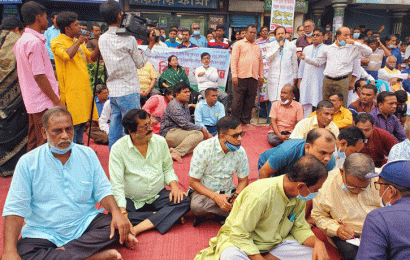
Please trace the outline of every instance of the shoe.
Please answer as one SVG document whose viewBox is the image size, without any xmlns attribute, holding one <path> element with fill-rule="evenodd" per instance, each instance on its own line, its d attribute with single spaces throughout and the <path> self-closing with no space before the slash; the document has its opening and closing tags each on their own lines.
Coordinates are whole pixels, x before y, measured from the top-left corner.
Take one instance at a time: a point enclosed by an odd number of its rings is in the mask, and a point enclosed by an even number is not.
<svg viewBox="0 0 410 260">
<path fill-rule="evenodd" d="M 204 217 L 195 217 L 193 223 L 193 227 L 196 227 L 200 225 L 206 218 Z"/>
</svg>

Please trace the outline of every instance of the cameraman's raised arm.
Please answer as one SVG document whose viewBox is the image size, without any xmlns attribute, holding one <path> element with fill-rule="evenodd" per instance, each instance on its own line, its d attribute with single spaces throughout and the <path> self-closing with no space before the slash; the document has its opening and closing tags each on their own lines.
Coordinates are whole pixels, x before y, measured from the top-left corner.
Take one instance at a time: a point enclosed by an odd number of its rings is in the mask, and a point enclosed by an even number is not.
<svg viewBox="0 0 410 260">
<path fill-rule="evenodd" d="M 136 41 L 135 42 L 134 48 L 132 50 L 132 58 L 137 68 L 140 69 L 144 66 L 147 61 L 153 47 L 155 43 L 155 37 L 152 36 L 152 35 L 154 31 L 151 31 L 149 38 L 148 37 L 149 43 L 148 48 L 141 54 L 138 50 L 138 45 Z"/>
</svg>

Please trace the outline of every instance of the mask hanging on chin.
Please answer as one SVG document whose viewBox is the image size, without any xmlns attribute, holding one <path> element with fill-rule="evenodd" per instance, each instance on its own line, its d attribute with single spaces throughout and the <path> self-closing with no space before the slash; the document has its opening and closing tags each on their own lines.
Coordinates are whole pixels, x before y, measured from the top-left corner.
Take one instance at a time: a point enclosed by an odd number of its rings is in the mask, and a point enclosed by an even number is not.
<svg viewBox="0 0 410 260">
<path fill-rule="evenodd" d="M 66 153 L 72 149 L 75 145 L 75 144 L 72 140 L 71 143 L 69 147 L 65 149 L 61 149 L 55 146 L 49 142 L 48 141 L 50 151 L 53 153 L 61 155 Z"/>
<path fill-rule="evenodd" d="M 305 197 L 301 195 L 299 191 L 298 190 L 299 194 L 297 197 L 297 198 L 304 201 L 309 201 L 313 199 L 317 196 L 318 192 L 311 193 L 309 189 L 307 188 L 310 193 L 309 192 L 308 196 Z"/>
<path fill-rule="evenodd" d="M 288 99 L 284 101 L 281 100 L 281 104 L 285 105 L 289 103 L 291 101 Z"/>
<path fill-rule="evenodd" d="M 380 198 L 380 206 L 382 207 L 386 207 L 391 206 L 391 200 L 385 204 L 384 204 L 382 199 L 385 193 L 388 189 L 389 187 L 390 189 L 390 185 L 383 193 L 381 197 Z M 396 191 L 395 189 L 395 193 L 396 195 Z"/>
<path fill-rule="evenodd" d="M 386 67 L 390 70 L 394 70 L 395 68 L 386 64 Z"/>
<path fill-rule="evenodd" d="M 241 145 L 234 145 L 230 143 L 227 141 L 226 140 L 225 145 L 230 152 L 234 152 L 238 150 L 239 148 L 240 150 Z"/>
<path fill-rule="evenodd" d="M 347 43 L 343 40 L 339 41 L 338 41 L 341 46 L 345 46 L 346 44 Z"/>
<path fill-rule="evenodd" d="M 310 37 L 313 35 L 313 30 L 311 33 L 307 34 L 305 32 L 305 36 Z"/>
<path fill-rule="evenodd" d="M 346 155 L 345 152 L 341 152 L 340 149 L 340 147 L 337 152 L 339 157 L 342 159 L 346 159 Z"/>
</svg>

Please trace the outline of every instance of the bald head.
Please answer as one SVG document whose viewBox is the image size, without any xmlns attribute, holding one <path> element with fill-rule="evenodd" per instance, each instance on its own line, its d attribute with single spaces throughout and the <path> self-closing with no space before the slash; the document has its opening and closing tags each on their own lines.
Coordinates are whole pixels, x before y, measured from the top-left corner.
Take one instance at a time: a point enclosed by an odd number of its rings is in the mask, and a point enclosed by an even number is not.
<svg viewBox="0 0 410 260">
<path fill-rule="evenodd" d="M 315 141 L 319 139 L 321 139 L 327 142 L 335 142 L 336 140 L 336 138 L 334 134 L 330 131 L 324 128 L 318 128 L 310 130 L 307 136 L 306 143 L 314 144 Z"/>
<path fill-rule="evenodd" d="M 366 174 L 375 172 L 375 166 L 374 162 L 371 157 L 365 154 L 361 153 L 353 153 L 347 157 L 343 165 L 343 166 L 345 173 L 359 179 L 364 179 L 366 175 Z"/>
</svg>

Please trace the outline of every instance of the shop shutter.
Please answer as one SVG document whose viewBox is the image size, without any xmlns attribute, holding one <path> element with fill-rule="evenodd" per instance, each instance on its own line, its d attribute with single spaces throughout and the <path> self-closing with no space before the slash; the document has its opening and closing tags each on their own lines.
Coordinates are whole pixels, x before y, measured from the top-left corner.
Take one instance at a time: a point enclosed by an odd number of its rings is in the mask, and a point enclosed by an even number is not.
<svg viewBox="0 0 410 260">
<path fill-rule="evenodd" d="M 231 18 L 230 23 L 230 27 L 246 27 L 251 24 L 253 24 L 258 25 L 256 16 L 252 15 L 232 15 Z"/>
</svg>

